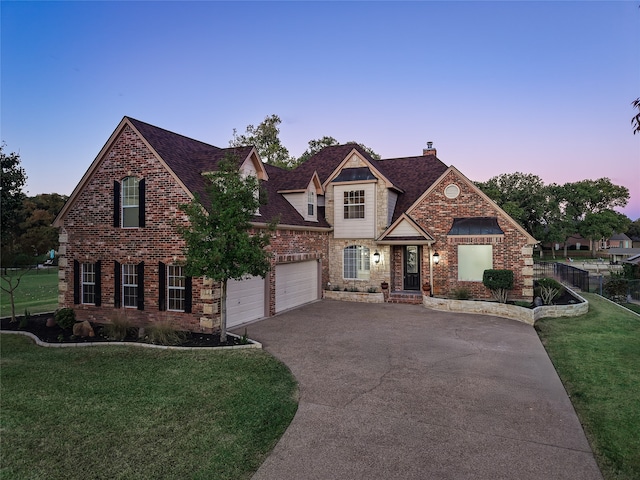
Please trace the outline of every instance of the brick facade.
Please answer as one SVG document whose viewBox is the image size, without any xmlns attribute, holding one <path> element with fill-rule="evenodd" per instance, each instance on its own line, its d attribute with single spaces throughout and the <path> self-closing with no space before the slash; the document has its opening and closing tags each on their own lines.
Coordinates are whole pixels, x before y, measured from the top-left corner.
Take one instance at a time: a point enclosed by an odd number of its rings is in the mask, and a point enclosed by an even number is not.
<svg viewBox="0 0 640 480">
<path fill-rule="evenodd" d="M 433 281 L 434 295 L 451 295 L 457 288 L 464 288 L 470 291 L 473 298 L 490 298 L 491 294 L 481 282 L 463 282 L 458 280 L 457 246 L 462 243 L 488 245 L 493 245 L 493 269 L 508 269 L 514 272 L 514 288 L 509 296 L 518 299 L 532 300 L 533 294 L 533 252 L 526 235 L 499 209 L 464 178 L 452 170 L 422 198 L 420 202 L 409 213 L 412 218 L 436 239 L 432 247 L 440 256 L 439 264 L 433 266 Z M 453 218 L 466 217 L 497 217 L 498 223 L 505 236 L 481 236 L 457 238 L 447 235 L 451 228 Z M 454 199 L 447 198 L 444 194 L 444 189 L 452 183 L 460 188 L 460 195 Z M 428 267 L 422 269 L 423 281 L 428 281 L 429 248 L 423 248 L 422 262 Z"/>
<path fill-rule="evenodd" d="M 287 184 L 286 172 L 272 170 L 274 177 L 264 183 L 272 189 L 272 217 L 284 215 L 286 219 L 272 235 L 269 247 L 272 267 L 266 278 L 266 316 L 276 313 L 276 265 L 313 260 L 318 262 L 318 282 L 321 288 L 358 289 L 361 293 L 373 288 L 379 293 L 384 282 L 390 287 L 384 290 L 384 300 L 391 301 L 390 294 L 403 290 L 404 246 L 419 244 L 420 284 L 430 283 L 436 296 L 451 296 L 456 289 L 465 288 L 476 298 L 489 298 L 491 293 L 479 282 L 458 281 L 458 245 L 492 245 L 493 269 L 511 269 L 516 277 L 512 298 L 532 300 L 533 293 L 532 238 L 459 172 L 435 159 L 435 151 L 424 157 L 385 160 L 378 163 L 354 146 L 346 145 L 326 148 L 292 172 L 293 183 L 299 181 L 304 189 L 318 172 L 324 188 L 325 217 L 313 222 L 305 221 L 293 207 L 279 197 L 278 186 L 285 180 L 287 191 L 297 191 L 298 185 Z M 59 273 L 59 306 L 75 308 L 78 319 L 107 323 L 124 313 L 131 322 L 141 326 L 158 322 L 167 322 L 186 330 L 210 332 L 220 327 L 221 288 L 210 280 L 195 277 L 192 282 L 192 311 L 188 313 L 167 311 L 160 308 L 160 265 L 182 264 L 185 244 L 178 229 L 189 221 L 180 206 L 191 201 L 190 192 L 199 190 L 202 169 L 215 168 L 216 155 L 224 155 L 223 150 L 126 117 L 90 168 L 55 223 L 60 228 Z M 342 199 L 334 199 L 334 186 L 329 180 L 335 177 L 341 164 L 343 168 L 371 167 L 378 181 L 368 177 L 375 215 L 362 220 L 371 221 L 370 238 L 335 238 L 332 228 L 335 212 L 342 214 Z M 144 180 L 145 225 L 136 229 L 114 226 L 114 210 L 119 210 L 115 200 L 114 182 L 122 182 L 127 176 Z M 144 309 L 116 307 L 116 262 L 121 265 L 143 265 Z M 101 305 L 74 304 L 74 263 L 98 263 L 101 267 Z M 495 217 L 504 235 L 449 236 L 453 218 Z M 343 249 L 359 244 L 369 249 L 370 259 L 369 279 L 344 279 Z M 381 240 L 388 228 L 404 213 L 424 231 L 415 234 L 425 236 L 399 242 L 397 237 Z M 448 185 L 457 185 L 461 192 L 453 199 L 443 194 Z M 439 252 L 440 263 L 431 267 L 431 254 Z M 342 234 L 354 232 L 342 221 Z M 380 262 L 374 263 L 374 252 L 379 252 Z M 255 222 L 257 229 L 267 218 Z"/>
<path fill-rule="evenodd" d="M 220 287 L 200 278 L 194 278 L 192 285 L 192 313 L 185 313 L 159 310 L 159 262 L 169 265 L 183 262 L 184 242 L 176 227 L 189 221 L 179 206 L 190 201 L 189 195 L 148 148 L 143 140 L 129 126 L 125 126 L 98 164 L 91 176 L 78 192 L 62 219 L 60 231 L 59 307 L 74 307 L 78 318 L 106 324 L 117 316 L 125 315 L 132 323 L 140 326 L 158 322 L 166 322 L 191 331 L 211 331 L 219 327 L 220 303 Z M 322 262 L 322 281 L 328 281 L 328 232 L 287 229 L 274 232 L 269 249 L 273 254 L 272 264 L 314 259 Z M 145 226 L 141 228 L 122 228 L 113 226 L 114 198 L 113 183 L 131 176 L 145 180 Z M 123 265 L 144 263 L 144 311 L 133 308 L 115 308 L 115 261 Z M 81 264 L 101 261 L 101 306 L 74 304 L 74 260 Z M 269 315 L 275 314 L 275 274 L 272 268 L 268 278 L 270 284 Z"/>
</svg>

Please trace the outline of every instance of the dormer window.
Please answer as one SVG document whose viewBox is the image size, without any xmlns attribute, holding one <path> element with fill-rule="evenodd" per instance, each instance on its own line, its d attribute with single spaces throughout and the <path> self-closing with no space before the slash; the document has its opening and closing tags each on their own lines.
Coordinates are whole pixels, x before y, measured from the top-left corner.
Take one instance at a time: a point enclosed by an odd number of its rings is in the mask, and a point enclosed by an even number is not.
<svg viewBox="0 0 640 480">
<path fill-rule="evenodd" d="M 315 214 L 315 212 L 316 196 L 314 191 L 308 191 L 307 198 L 307 213 L 309 217 L 313 217 Z"/>
</svg>

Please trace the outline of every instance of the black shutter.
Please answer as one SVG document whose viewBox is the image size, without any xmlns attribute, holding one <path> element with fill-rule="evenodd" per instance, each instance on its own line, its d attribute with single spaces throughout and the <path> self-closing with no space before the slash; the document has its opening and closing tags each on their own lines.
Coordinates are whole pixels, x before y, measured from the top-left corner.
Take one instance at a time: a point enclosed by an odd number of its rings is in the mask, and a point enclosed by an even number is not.
<svg viewBox="0 0 640 480">
<path fill-rule="evenodd" d="M 121 308 L 121 267 L 120 262 L 114 261 L 114 308 Z"/>
<path fill-rule="evenodd" d="M 186 275 L 185 280 L 185 305 L 184 303 L 186 313 L 192 313 L 192 277 Z"/>
<path fill-rule="evenodd" d="M 144 262 L 140 262 L 137 266 L 137 276 L 138 280 L 137 291 L 137 310 L 144 310 Z"/>
<path fill-rule="evenodd" d="M 116 229 L 120 227 L 120 184 L 118 181 L 114 181 L 113 192 L 113 201 L 114 205 L 113 218 L 113 225 Z"/>
<path fill-rule="evenodd" d="M 166 311 L 166 266 L 163 262 L 159 262 L 158 266 L 159 284 L 158 307 L 160 311 Z"/>
<path fill-rule="evenodd" d="M 96 306 L 101 306 L 101 261 L 97 261 L 95 264 L 95 299 L 94 301 Z"/>
<path fill-rule="evenodd" d="M 78 261 L 74 259 L 73 264 L 73 279 L 74 283 L 73 292 L 73 304 L 80 304 L 80 265 Z"/>
<path fill-rule="evenodd" d="M 145 179 L 141 179 L 138 184 L 139 190 L 139 228 L 145 227 Z"/>
</svg>

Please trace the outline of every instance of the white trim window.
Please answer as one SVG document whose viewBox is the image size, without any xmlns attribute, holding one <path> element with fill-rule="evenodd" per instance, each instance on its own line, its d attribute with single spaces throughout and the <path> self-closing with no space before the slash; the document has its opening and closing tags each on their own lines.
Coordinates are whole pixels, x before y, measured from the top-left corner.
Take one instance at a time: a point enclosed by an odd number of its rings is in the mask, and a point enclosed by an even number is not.
<svg viewBox="0 0 640 480">
<path fill-rule="evenodd" d="M 82 304 L 89 304 L 94 305 L 96 297 L 96 267 L 95 263 L 83 263 L 81 267 L 82 268 L 81 273 L 81 294 Z"/>
<path fill-rule="evenodd" d="M 137 265 L 131 264 L 122 264 L 122 292 L 123 306 L 126 308 L 138 308 L 138 274 Z"/>
<path fill-rule="evenodd" d="M 134 228 L 139 227 L 139 219 L 140 197 L 139 180 L 135 177 L 126 177 L 122 182 L 122 228 Z"/>
<path fill-rule="evenodd" d="M 344 200 L 344 219 L 365 219 L 365 190 L 353 190 L 351 191 L 345 191 L 343 196 Z"/>
<path fill-rule="evenodd" d="M 167 297 L 168 301 L 167 306 L 167 310 L 172 311 L 183 312 L 185 311 L 186 285 L 186 278 L 184 274 L 184 267 L 177 265 L 167 265 Z"/>
<path fill-rule="evenodd" d="M 369 248 L 359 245 L 352 245 L 343 249 L 343 279 L 349 279 L 368 280 L 370 277 L 370 252 Z"/>
<path fill-rule="evenodd" d="M 316 196 L 314 191 L 311 190 L 307 192 L 307 215 L 310 217 L 316 216 L 315 215 Z"/>
</svg>

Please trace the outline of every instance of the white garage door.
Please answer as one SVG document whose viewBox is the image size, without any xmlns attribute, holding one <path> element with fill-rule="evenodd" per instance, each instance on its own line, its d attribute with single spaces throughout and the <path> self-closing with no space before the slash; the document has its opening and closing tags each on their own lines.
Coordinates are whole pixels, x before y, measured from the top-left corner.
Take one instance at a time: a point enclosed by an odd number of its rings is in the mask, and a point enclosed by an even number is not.
<svg viewBox="0 0 640 480">
<path fill-rule="evenodd" d="M 265 279 L 258 277 L 250 277 L 243 281 L 229 280 L 227 286 L 227 327 L 230 328 L 246 322 L 258 319 L 265 316 Z"/>
<path fill-rule="evenodd" d="M 318 262 L 316 260 L 303 262 L 276 265 L 276 304 L 275 309 L 277 313 L 318 299 Z"/>
</svg>

